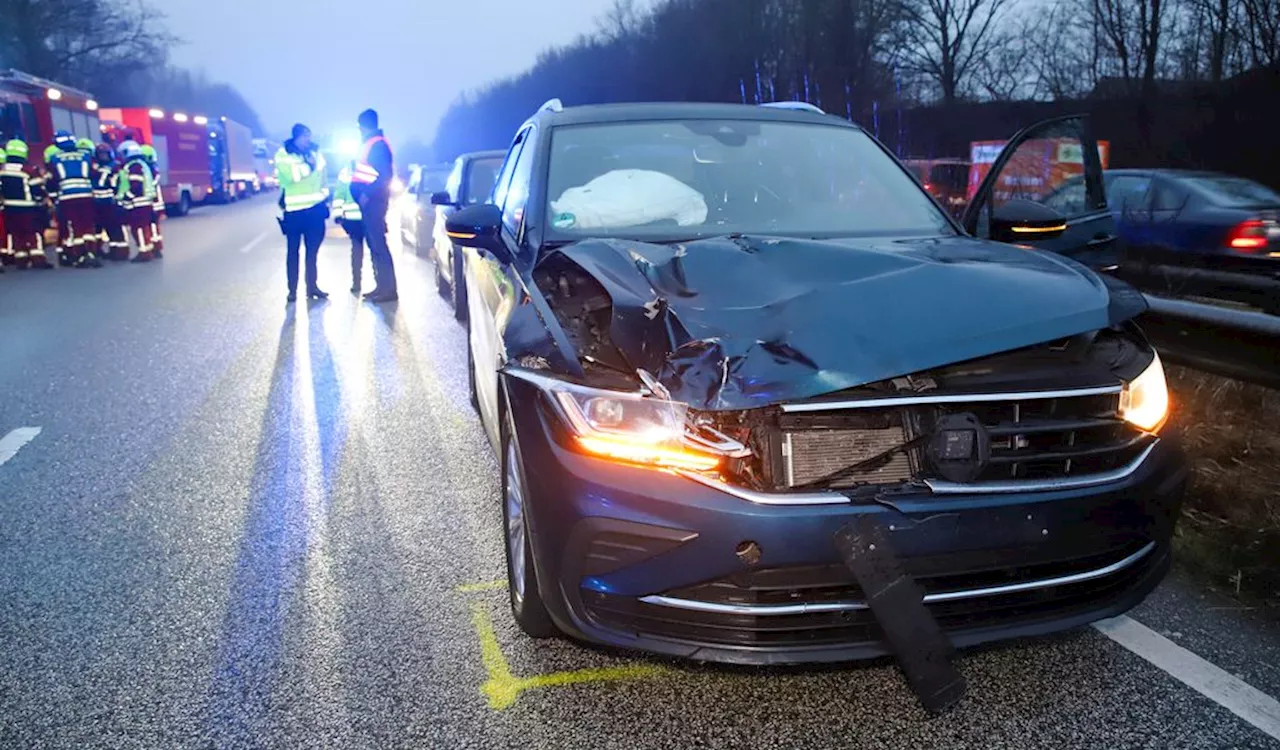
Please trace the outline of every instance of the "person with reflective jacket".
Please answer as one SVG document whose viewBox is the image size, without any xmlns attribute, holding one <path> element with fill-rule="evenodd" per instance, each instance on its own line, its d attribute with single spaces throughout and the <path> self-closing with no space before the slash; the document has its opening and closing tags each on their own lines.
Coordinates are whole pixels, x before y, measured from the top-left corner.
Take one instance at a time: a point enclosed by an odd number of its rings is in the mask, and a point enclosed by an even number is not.
<svg viewBox="0 0 1280 750">
<path fill-rule="evenodd" d="M 5 231 L 2 262 L 24 268 L 52 269 L 52 265 L 45 256 L 42 225 L 45 195 L 45 178 L 32 166 L 27 164 L 30 149 L 24 141 L 16 139 L 6 142 L 4 150 L 5 162 L 0 171 L 0 195 L 3 199 L 5 218 Z"/>
<path fill-rule="evenodd" d="M 275 166 L 282 192 L 280 202 L 282 213 L 279 222 L 286 239 L 288 302 L 296 301 L 299 270 L 299 251 L 305 242 L 306 297 L 313 299 L 325 299 L 328 295 L 318 287 L 317 256 L 324 238 L 328 209 L 328 191 L 325 185 L 325 160 L 311 140 L 311 130 L 304 125 L 295 123 L 290 137 L 275 155 Z"/>
<path fill-rule="evenodd" d="M 356 296 L 360 296 L 362 284 L 362 273 L 365 241 L 363 227 L 363 218 L 361 209 L 352 196 L 350 185 L 355 163 L 353 160 L 339 175 L 331 209 L 337 223 L 344 229 L 351 241 L 351 257 L 352 279 L 351 293 Z"/>
<path fill-rule="evenodd" d="M 138 143 L 132 140 L 126 140 L 119 146 L 124 162 L 117 179 L 116 199 L 118 204 L 124 211 L 129 234 L 138 245 L 138 253 L 132 258 L 132 262 L 148 262 L 154 258 L 154 247 L 152 243 L 152 218 L 156 189 L 151 171 Z"/>
<path fill-rule="evenodd" d="M 50 192 L 55 199 L 59 223 L 60 261 L 63 265 L 84 268 L 102 266 L 94 251 L 95 217 L 89 157 L 78 147 L 75 138 L 63 129 L 55 134 L 54 143 L 60 150 L 51 157 Z"/>
<path fill-rule="evenodd" d="M 351 191 L 363 214 L 363 229 L 375 278 L 375 290 L 365 295 L 365 299 L 372 302 L 386 302 L 398 299 L 396 275 L 388 243 L 386 215 L 389 207 L 391 182 L 394 177 L 393 153 L 379 125 L 377 112 L 369 108 L 359 115 L 358 124 L 365 140 L 361 155 L 353 170 Z"/>
<path fill-rule="evenodd" d="M 143 155 L 152 173 L 153 182 L 155 186 L 155 198 L 152 204 L 152 240 L 154 257 L 158 259 L 163 258 L 164 241 L 161 229 L 163 221 L 166 217 L 166 206 L 163 194 L 163 177 L 159 167 L 157 150 L 151 145 L 145 144 L 140 146 Z"/>
<path fill-rule="evenodd" d="M 119 169 L 110 145 L 103 142 L 95 148 L 92 169 L 92 177 L 98 249 L 99 257 L 115 260 L 129 260 L 129 245 L 123 229 L 121 210 L 116 201 L 119 177 Z"/>
</svg>

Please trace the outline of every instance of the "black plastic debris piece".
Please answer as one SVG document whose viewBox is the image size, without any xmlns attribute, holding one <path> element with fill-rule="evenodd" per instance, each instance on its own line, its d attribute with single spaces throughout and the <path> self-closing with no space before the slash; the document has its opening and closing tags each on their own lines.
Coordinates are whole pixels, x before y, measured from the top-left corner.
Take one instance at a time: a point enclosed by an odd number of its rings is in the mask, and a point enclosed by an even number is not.
<svg viewBox="0 0 1280 750">
<path fill-rule="evenodd" d="M 841 528 L 835 535 L 834 542 L 845 564 L 854 575 L 865 596 L 870 609 L 885 635 L 907 682 L 926 711 L 935 714 L 943 712 L 957 703 L 967 691 L 966 681 L 952 664 L 953 646 L 923 602 L 924 591 L 907 573 L 893 551 L 888 533 L 880 522 L 870 517 L 862 517 Z"/>
</svg>

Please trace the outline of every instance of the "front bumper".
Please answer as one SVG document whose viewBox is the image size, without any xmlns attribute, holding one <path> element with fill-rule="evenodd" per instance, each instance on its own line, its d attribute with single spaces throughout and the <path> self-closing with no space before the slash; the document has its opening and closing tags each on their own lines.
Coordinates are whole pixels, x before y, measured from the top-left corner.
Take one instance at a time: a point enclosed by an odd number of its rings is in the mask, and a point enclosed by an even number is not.
<svg viewBox="0 0 1280 750">
<path fill-rule="evenodd" d="M 889 646 L 832 541 L 837 530 L 859 516 L 873 516 L 890 530 L 895 553 L 926 592 L 929 609 L 957 647 L 1078 627 L 1125 611 L 1141 601 L 1160 581 L 1170 565 L 1170 540 L 1187 474 L 1183 458 L 1174 442 L 1162 438 L 1135 471 L 1120 480 L 1087 488 L 1013 493 L 913 496 L 885 504 L 760 505 L 674 474 L 615 464 L 568 451 L 554 438 L 554 420 L 534 387 L 508 379 L 510 402 L 526 467 L 531 538 L 540 590 L 555 623 L 568 634 L 597 643 L 703 660 L 756 664 L 841 661 L 887 655 Z"/>
</svg>

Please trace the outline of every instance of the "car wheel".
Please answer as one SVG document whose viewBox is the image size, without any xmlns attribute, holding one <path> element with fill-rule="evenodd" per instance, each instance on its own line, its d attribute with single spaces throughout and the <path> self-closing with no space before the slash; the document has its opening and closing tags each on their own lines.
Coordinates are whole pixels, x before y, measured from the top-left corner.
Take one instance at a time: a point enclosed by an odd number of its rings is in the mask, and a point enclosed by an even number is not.
<svg viewBox="0 0 1280 750">
<path fill-rule="evenodd" d="M 513 616 L 520 628 L 529 636 L 543 638 L 556 635 L 558 631 L 547 612 L 539 591 L 528 530 L 528 497 L 522 460 L 512 421 L 509 415 L 505 418 L 502 432 L 503 458 L 503 509 L 509 597 Z"/>
<path fill-rule="evenodd" d="M 467 287 L 463 267 L 462 255 L 455 247 L 450 255 L 453 273 L 452 296 L 455 318 L 461 322 L 466 322 L 468 315 L 468 308 Z"/>
<path fill-rule="evenodd" d="M 473 354 L 468 329 L 468 362 L 467 366 L 469 386 L 469 399 L 472 409 L 478 414 L 480 414 L 478 398 L 476 387 L 474 356 Z"/>
<path fill-rule="evenodd" d="M 452 291 L 448 282 L 443 276 L 441 269 L 441 264 L 438 258 L 433 261 L 435 280 L 438 294 L 444 299 L 449 302 L 453 301 Z"/>
<path fill-rule="evenodd" d="M 183 192 L 180 197 L 178 205 L 174 215 L 179 216 L 185 216 L 189 213 L 191 205 L 191 201 L 189 193 Z"/>
</svg>

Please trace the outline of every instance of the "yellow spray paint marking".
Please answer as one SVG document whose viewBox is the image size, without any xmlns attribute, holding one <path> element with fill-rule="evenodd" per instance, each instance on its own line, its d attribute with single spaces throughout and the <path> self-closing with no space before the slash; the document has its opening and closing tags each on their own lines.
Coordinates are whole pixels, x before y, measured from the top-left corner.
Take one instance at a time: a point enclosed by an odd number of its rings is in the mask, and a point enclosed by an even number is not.
<svg viewBox="0 0 1280 750">
<path fill-rule="evenodd" d="M 479 690 L 488 700 L 489 707 L 495 710 L 503 710 L 513 705 L 522 692 L 530 689 L 593 682 L 631 680 L 659 675 L 666 670 L 658 666 L 642 664 L 558 672 L 527 677 L 517 677 L 513 674 L 497 640 L 492 621 L 487 612 L 483 602 L 476 601 L 471 604 L 472 620 L 480 642 L 482 661 L 489 677 Z"/>
<path fill-rule="evenodd" d="M 500 579 L 491 581 L 461 585 L 454 589 L 454 593 L 474 593 L 506 589 L 508 581 Z"/>
</svg>

